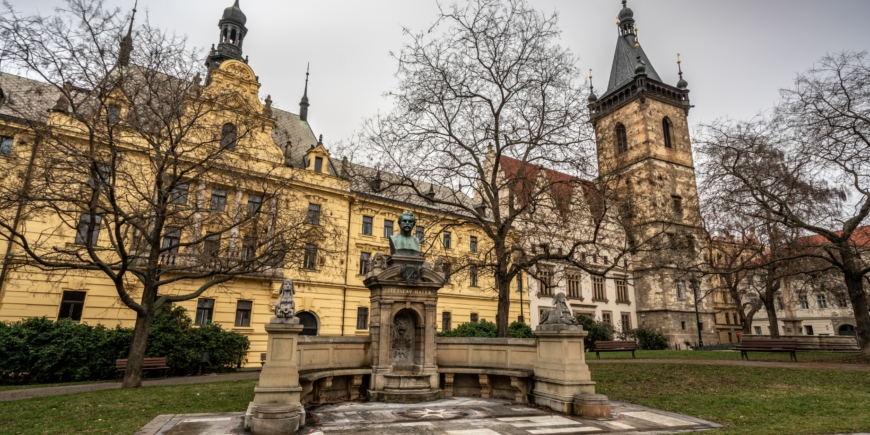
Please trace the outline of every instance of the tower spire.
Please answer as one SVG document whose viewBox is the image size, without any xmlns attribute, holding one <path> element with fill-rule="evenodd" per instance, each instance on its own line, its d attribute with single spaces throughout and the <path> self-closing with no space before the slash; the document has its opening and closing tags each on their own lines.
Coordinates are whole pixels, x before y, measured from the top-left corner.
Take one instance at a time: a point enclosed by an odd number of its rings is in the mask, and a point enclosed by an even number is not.
<svg viewBox="0 0 870 435">
<path fill-rule="evenodd" d="M 239 7 L 239 0 L 235 0 L 233 5 L 225 9 L 221 18 L 218 24 L 220 30 L 218 47 L 210 51 L 208 59 L 206 63 L 210 71 L 218 67 L 224 60 L 233 59 L 246 62 L 248 60 L 242 56 L 242 51 L 244 39 L 248 31 L 246 24 L 247 19 L 246 16 Z"/>
<path fill-rule="evenodd" d="M 131 15 L 130 22 L 127 34 L 121 40 L 118 58 L 118 65 L 125 67 L 129 66 L 131 54 L 133 49 L 132 31 L 134 23 L 135 15 L 137 11 L 138 0 L 134 4 Z"/>
<path fill-rule="evenodd" d="M 680 53 L 677 54 L 678 60 L 677 60 L 679 75 L 679 80 L 677 84 L 677 88 L 682 90 L 686 90 L 688 86 L 688 85 L 687 81 L 683 79 L 683 74 L 681 68 L 681 64 Z"/>
<path fill-rule="evenodd" d="M 308 109 L 310 105 L 309 100 L 307 94 L 307 90 L 309 77 L 310 67 L 310 63 L 309 63 L 306 70 L 306 75 L 304 93 L 302 98 L 300 102 L 300 111 L 299 115 L 301 121 L 307 121 Z"/>
</svg>

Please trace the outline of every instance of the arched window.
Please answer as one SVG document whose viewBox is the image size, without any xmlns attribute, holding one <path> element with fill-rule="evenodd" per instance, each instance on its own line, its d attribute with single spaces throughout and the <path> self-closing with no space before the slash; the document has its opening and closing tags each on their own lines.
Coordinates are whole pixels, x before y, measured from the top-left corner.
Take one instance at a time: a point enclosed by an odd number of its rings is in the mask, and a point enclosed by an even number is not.
<svg viewBox="0 0 870 435">
<path fill-rule="evenodd" d="M 319 323 L 316 315 L 310 312 L 305 311 L 301 311 L 296 313 L 296 317 L 300 318 L 300 322 L 303 326 L 303 329 L 299 335 L 306 336 L 317 336 L 319 332 Z"/>
<path fill-rule="evenodd" d="M 673 148 L 671 128 L 671 122 L 668 117 L 665 117 L 662 122 L 663 127 L 663 131 L 665 146 L 666 148 L 671 149 Z"/>
<path fill-rule="evenodd" d="M 230 123 L 226 123 L 222 128 L 221 138 L 220 143 L 221 149 L 226 150 L 233 151 L 236 145 L 237 139 L 237 129 L 235 125 Z"/>
<path fill-rule="evenodd" d="M 627 140 L 627 135 L 625 126 L 619 122 L 616 127 L 616 131 L 617 149 L 619 154 L 625 153 L 628 149 Z"/>
</svg>

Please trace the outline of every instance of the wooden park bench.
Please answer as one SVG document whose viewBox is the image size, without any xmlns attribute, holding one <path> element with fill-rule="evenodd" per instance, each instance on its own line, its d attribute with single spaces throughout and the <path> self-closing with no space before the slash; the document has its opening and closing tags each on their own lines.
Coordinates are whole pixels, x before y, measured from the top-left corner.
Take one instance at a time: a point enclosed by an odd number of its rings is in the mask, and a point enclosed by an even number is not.
<svg viewBox="0 0 870 435">
<path fill-rule="evenodd" d="M 635 358 L 635 351 L 637 347 L 637 343 L 634 341 L 596 341 L 594 344 L 595 351 L 597 359 L 600 359 L 600 352 L 611 352 L 630 351 L 632 354 L 632 358 Z"/>
<path fill-rule="evenodd" d="M 267 357 L 267 353 L 263 352 L 265 353 L 261 353 L 260 358 L 261 363 L 261 367 L 264 366 Z"/>
<path fill-rule="evenodd" d="M 144 358 L 142 369 L 143 371 L 152 370 L 162 370 L 164 371 L 163 375 L 164 379 L 169 368 L 166 363 L 166 357 L 159 357 L 155 358 Z M 116 359 L 116 368 L 118 371 L 120 378 L 126 370 L 128 363 L 128 359 Z"/>
<path fill-rule="evenodd" d="M 748 362 L 748 352 L 788 352 L 792 361 L 797 362 L 796 358 L 797 340 L 789 339 L 744 339 L 736 349 L 741 351 L 741 359 L 745 358 Z"/>
</svg>

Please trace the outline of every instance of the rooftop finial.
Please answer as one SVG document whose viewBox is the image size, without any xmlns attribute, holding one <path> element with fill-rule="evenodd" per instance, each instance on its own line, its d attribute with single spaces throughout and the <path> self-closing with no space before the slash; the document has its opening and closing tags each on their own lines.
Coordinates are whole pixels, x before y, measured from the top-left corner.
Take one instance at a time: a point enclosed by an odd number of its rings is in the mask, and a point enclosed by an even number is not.
<svg viewBox="0 0 870 435">
<path fill-rule="evenodd" d="M 305 82 L 304 93 L 302 98 L 300 102 L 300 110 L 299 115 L 301 121 L 307 121 L 308 109 L 310 105 L 309 103 L 309 99 L 307 95 L 307 91 L 309 76 L 310 66 L 310 62 L 306 69 L 306 77 Z"/>
<path fill-rule="evenodd" d="M 122 39 L 118 56 L 118 64 L 123 67 L 129 66 L 131 54 L 133 49 L 132 32 L 135 16 L 137 10 L 138 0 L 134 4 L 131 15 L 130 22 L 127 34 Z"/>
<path fill-rule="evenodd" d="M 679 75 L 679 80 L 677 84 L 677 88 L 685 90 L 688 86 L 688 82 L 683 79 L 683 74 L 681 68 L 681 64 L 680 53 L 677 54 L 678 60 L 677 60 Z"/>
<path fill-rule="evenodd" d="M 598 98 L 594 91 L 594 86 L 592 81 L 593 77 L 592 73 L 592 69 L 589 69 L 589 74 L 590 94 L 587 99 L 588 103 L 591 104 L 596 102 Z"/>
</svg>

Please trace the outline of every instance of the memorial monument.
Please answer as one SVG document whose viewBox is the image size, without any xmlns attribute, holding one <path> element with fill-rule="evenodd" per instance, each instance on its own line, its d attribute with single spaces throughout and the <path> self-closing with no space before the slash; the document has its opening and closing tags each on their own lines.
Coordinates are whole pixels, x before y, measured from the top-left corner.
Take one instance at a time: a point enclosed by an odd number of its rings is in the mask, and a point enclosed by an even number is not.
<svg viewBox="0 0 870 435">
<path fill-rule="evenodd" d="M 408 403 L 436 400 L 443 397 L 435 354 L 436 314 L 439 289 L 443 287 L 445 279 L 443 271 L 436 271 L 430 263 L 426 263 L 421 255 L 419 241 L 411 234 L 417 224 L 413 213 L 406 211 L 399 218 L 400 233 L 390 237 L 390 256 L 376 254 L 364 283 L 371 292 L 371 322 L 370 326 L 372 373 L 369 389 L 369 399 L 373 401 Z"/>
</svg>

